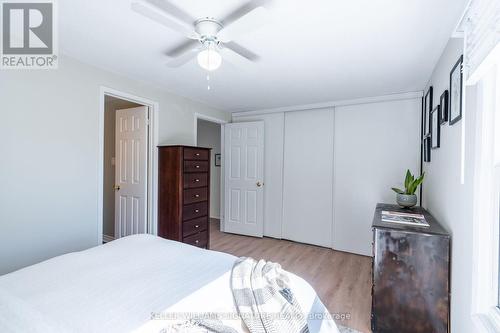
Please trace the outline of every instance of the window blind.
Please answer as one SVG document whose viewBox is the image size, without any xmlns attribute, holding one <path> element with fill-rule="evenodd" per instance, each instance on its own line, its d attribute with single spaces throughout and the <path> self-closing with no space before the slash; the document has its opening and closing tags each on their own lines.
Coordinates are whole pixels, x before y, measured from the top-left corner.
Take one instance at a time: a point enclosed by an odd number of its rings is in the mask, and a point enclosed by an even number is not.
<svg viewBox="0 0 500 333">
<path fill-rule="evenodd" d="M 497 45 L 500 41 L 500 0 L 471 0 L 465 12 L 457 31 L 462 33 L 464 37 L 464 74 L 466 79 L 469 79 L 476 71 L 490 53 Z"/>
</svg>

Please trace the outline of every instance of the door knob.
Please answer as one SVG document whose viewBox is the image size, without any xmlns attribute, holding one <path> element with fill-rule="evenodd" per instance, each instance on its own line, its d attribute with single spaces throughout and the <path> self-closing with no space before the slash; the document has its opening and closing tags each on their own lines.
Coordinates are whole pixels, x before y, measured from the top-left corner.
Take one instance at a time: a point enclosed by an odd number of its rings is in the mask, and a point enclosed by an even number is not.
<svg viewBox="0 0 500 333">
<path fill-rule="evenodd" d="M 118 185 L 114 185 L 113 188 L 115 191 L 119 191 L 120 190 L 120 186 Z"/>
<path fill-rule="evenodd" d="M 261 187 L 263 184 L 259 181 L 256 183 L 257 187 Z"/>
</svg>

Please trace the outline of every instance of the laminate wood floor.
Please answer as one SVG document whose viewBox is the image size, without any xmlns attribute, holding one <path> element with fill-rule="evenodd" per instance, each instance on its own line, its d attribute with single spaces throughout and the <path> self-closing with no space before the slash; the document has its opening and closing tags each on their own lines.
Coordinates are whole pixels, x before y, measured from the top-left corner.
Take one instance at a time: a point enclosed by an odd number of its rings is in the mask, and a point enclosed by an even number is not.
<svg viewBox="0 0 500 333">
<path fill-rule="evenodd" d="M 210 249 L 228 253 L 238 256 L 246 256 L 280 263 L 283 268 L 301 277 L 313 286 L 320 298 L 332 315 L 349 315 L 349 319 L 337 319 L 339 324 L 364 332 L 370 332 L 371 292 L 371 259 L 367 257 L 289 241 L 269 238 L 257 238 L 224 233 L 219 231 L 219 220 L 211 219 Z"/>
</svg>

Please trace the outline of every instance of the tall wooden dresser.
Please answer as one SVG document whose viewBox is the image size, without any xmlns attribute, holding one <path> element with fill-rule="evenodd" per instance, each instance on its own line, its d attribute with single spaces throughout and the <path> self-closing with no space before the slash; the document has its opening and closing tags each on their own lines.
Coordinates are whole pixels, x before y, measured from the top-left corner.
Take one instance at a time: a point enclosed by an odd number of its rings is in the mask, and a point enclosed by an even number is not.
<svg viewBox="0 0 500 333">
<path fill-rule="evenodd" d="M 210 149 L 190 146 L 159 146 L 158 199 L 158 235 L 165 238 L 204 248 L 209 248 L 209 218 L 210 196 Z"/>
<path fill-rule="evenodd" d="M 373 242 L 372 299 L 372 329 L 374 333 L 443 333 L 449 331 L 449 314 L 450 288 L 449 283 L 450 261 L 450 236 L 428 212 L 420 207 L 415 207 L 410 210 L 404 210 L 395 205 L 378 204 L 375 211 L 373 223 Z M 420 227 L 382 222 L 381 217 L 382 210 L 407 212 L 423 214 L 430 227 Z"/>
</svg>

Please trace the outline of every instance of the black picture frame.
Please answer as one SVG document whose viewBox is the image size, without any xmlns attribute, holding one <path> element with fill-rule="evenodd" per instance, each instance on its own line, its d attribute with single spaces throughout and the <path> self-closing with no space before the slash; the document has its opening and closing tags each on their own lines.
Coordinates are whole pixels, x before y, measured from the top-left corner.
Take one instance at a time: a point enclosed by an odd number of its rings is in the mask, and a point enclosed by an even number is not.
<svg viewBox="0 0 500 333">
<path fill-rule="evenodd" d="M 221 165 L 221 154 L 215 154 L 215 158 L 214 159 L 215 165 L 216 167 L 220 167 Z"/>
<path fill-rule="evenodd" d="M 431 150 L 430 137 L 426 137 L 423 141 L 423 152 L 424 162 L 428 163 L 431 162 Z"/>
<path fill-rule="evenodd" d="M 462 116 L 462 105 L 463 83 L 463 75 L 462 70 L 463 58 L 462 54 L 453 67 L 450 73 L 450 77 L 449 108 L 449 124 L 450 126 L 456 123 L 461 120 Z"/>
<path fill-rule="evenodd" d="M 431 141 L 431 148 L 433 149 L 440 148 L 440 142 L 441 114 L 440 105 L 438 105 L 431 111 L 430 116 L 430 121 L 431 133 L 430 137 Z"/>
<path fill-rule="evenodd" d="M 425 95 L 424 100 L 424 108 L 423 127 L 423 131 L 424 137 L 428 136 L 430 133 L 430 111 L 432 110 L 433 98 L 433 87 L 431 86 L 430 85 L 429 89 Z"/>
<path fill-rule="evenodd" d="M 449 102 L 448 104 L 449 96 L 449 92 L 450 91 L 446 90 L 441 94 L 440 98 L 441 116 L 441 122 L 439 123 L 443 124 L 448 121 L 449 107 Z"/>
</svg>

